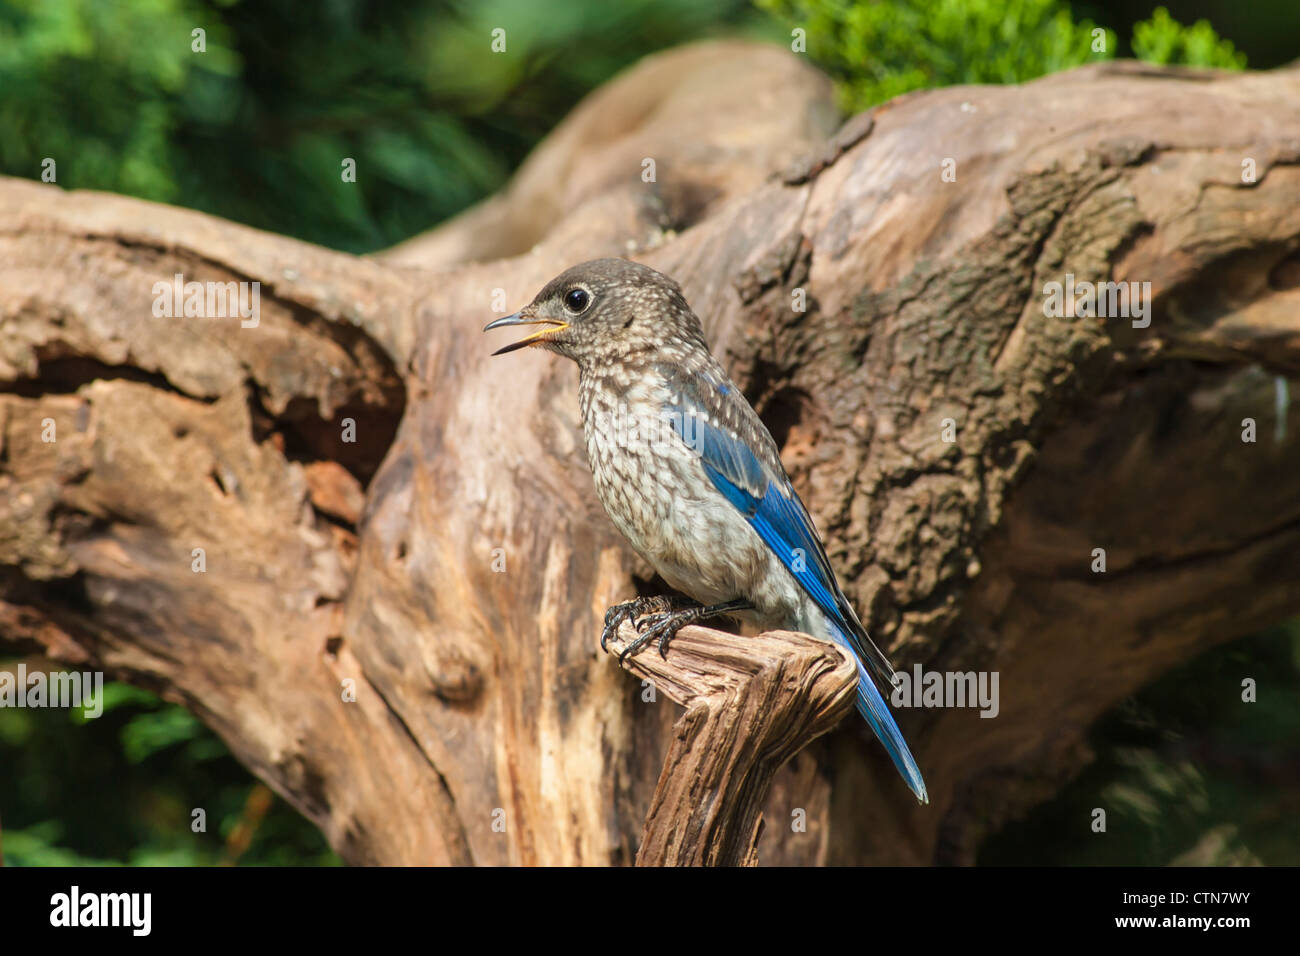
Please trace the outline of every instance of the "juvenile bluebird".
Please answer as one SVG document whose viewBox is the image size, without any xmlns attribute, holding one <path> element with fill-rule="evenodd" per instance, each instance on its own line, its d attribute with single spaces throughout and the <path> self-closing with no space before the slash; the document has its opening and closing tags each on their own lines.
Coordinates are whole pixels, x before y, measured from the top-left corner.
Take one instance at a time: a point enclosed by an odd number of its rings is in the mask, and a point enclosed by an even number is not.
<svg viewBox="0 0 1300 956">
<path fill-rule="evenodd" d="M 892 686 L 893 668 L 871 640 L 838 583 L 812 520 L 790 482 L 768 430 L 707 348 L 701 324 L 674 280 L 641 264 L 607 257 L 574 266 L 550 281 L 524 310 L 487 324 L 486 329 L 539 324 L 540 330 L 494 354 L 536 345 L 574 360 L 580 368 L 579 395 L 587 455 L 599 499 L 616 527 L 671 587 L 700 603 L 683 609 L 666 598 L 645 598 L 612 607 L 606 615 L 601 647 L 624 620 L 632 619 L 640 634 L 619 660 L 657 638 L 661 654 L 676 631 L 688 623 L 723 615 L 745 618 L 763 629 L 789 629 L 831 639 L 854 654 L 858 669 L 857 706 L 918 800 L 928 804 L 927 790 L 918 767 L 872 676 Z"/>
</svg>

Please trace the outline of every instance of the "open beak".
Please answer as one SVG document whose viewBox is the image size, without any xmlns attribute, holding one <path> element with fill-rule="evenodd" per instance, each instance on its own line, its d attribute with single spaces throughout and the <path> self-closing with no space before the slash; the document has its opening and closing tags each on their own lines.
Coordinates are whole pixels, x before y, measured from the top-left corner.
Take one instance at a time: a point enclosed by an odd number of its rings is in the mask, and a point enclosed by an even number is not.
<svg viewBox="0 0 1300 956">
<path fill-rule="evenodd" d="M 540 325 L 548 326 L 519 341 L 501 348 L 491 354 L 500 355 L 525 347 L 540 344 L 556 334 L 568 328 L 569 324 L 559 320 L 528 315 L 519 312 L 491 322 L 485 326 L 483 331 L 509 326 Z"/>
</svg>

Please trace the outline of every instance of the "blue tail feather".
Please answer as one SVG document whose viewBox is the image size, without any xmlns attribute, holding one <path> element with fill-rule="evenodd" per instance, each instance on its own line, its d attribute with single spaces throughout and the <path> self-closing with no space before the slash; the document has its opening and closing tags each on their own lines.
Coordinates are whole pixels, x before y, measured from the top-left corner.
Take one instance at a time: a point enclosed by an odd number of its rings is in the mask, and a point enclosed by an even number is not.
<svg viewBox="0 0 1300 956">
<path fill-rule="evenodd" d="M 827 619 L 831 639 L 845 648 L 853 655 L 858 670 L 857 709 L 870 725 L 875 735 L 884 747 L 895 766 L 919 801 L 928 805 L 928 793 L 920 771 L 886 703 L 860 658 L 854 651 L 853 643 L 847 634 L 834 621 Z"/>
</svg>

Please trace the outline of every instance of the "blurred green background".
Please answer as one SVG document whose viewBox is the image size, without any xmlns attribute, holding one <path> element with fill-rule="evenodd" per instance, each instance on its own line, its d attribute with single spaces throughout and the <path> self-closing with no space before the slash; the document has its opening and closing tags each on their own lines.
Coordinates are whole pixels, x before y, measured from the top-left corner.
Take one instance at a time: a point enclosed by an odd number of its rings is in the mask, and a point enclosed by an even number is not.
<svg viewBox="0 0 1300 956">
<path fill-rule="evenodd" d="M 1017 82 L 1093 60 L 1135 55 L 1152 62 L 1262 69 L 1300 58 L 1300 4 L 1293 0 L 1188 0 L 1163 7 L 1134 0 L 1068 4 L 1054 0 L 624 0 L 494 0 L 457 2 L 333 0 L 307 5 L 291 0 L 0 0 L 0 173 L 39 180 L 44 158 L 54 158 L 60 187 L 106 190 L 179 205 L 356 254 L 384 248 L 431 227 L 498 189 L 537 142 L 588 92 L 647 53 L 696 39 L 737 35 L 788 45 L 793 27 L 806 30 L 808 55 L 834 78 L 846 114 L 913 89 L 952 84 Z M 985 841 L 981 863 L 1300 863 L 1300 626 L 1293 623 L 1212 651 L 1127 701 L 1092 729 L 1095 759 L 1054 799 Z M 107 713 L 92 722 L 65 711 L 0 709 L 0 825 L 8 864 L 337 864 L 319 833 L 244 771 L 215 736 L 186 710 L 138 689 L 111 684 Z M 1269 677 L 1258 705 L 1240 704 L 1237 674 Z M 1111 839 L 1098 839 L 1085 825 L 1090 807 L 1109 806 Z M 493 28 L 506 29 L 506 52 L 485 54 Z M 22 651 L 0 637 L 0 668 L 14 663 Z M 340 182 L 344 157 L 357 160 L 357 183 Z M 207 810 L 207 832 L 190 829 L 193 807 Z M 191 52 L 195 28 L 205 30 L 203 54 Z M 1095 28 L 1106 30 L 1104 53 L 1092 49 Z"/>
</svg>

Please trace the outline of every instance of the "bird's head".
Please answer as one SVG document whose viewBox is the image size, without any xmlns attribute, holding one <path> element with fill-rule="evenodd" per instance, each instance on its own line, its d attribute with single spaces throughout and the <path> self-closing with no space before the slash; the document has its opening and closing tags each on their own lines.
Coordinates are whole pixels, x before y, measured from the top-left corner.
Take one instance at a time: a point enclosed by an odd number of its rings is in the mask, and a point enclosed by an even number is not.
<svg viewBox="0 0 1300 956">
<path fill-rule="evenodd" d="M 490 322 L 485 329 L 530 325 L 541 326 L 536 332 L 493 353 L 498 355 L 524 347 L 540 346 L 577 361 L 581 367 L 604 361 L 620 361 L 636 354 L 659 359 L 659 353 L 675 344 L 704 346 L 701 324 L 687 304 L 678 285 L 672 279 L 648 267 L 627 260 L 606 258 L 575 265 L 551 280 L 522 311 Z"/>
</svg>

